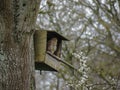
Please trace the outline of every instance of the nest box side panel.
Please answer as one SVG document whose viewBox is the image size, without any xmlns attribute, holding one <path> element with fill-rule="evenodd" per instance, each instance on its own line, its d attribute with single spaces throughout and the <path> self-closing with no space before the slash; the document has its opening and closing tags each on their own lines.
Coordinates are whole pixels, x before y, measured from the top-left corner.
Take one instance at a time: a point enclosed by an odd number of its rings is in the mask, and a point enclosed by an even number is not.
<svg viewBox="0 0 120 90">
<path fill-rule="evenodd" d="M 60 63 L 61 65 L 60 61 L 59 61 L 56 59 L 52 57 L 48 54 L 46 54 L 46 58 L 45 63 L 55 70 L 58 71 L 59 71 L 60 67 Z"/>
<path fill-rule="evenodd" d="M 35 56 L 35 62 L 44 62 L 45 60 L 46 47 L 47 33 L 46 31 L 40 30 L 36 30 L 34 36 L 34 42 Z"/>
</svg>

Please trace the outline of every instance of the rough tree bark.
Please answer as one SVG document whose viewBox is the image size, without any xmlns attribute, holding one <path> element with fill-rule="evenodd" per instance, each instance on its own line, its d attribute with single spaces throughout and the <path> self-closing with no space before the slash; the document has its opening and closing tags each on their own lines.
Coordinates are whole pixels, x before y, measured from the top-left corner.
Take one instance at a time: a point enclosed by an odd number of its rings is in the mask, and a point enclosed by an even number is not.
<svg viewBox="0 0 120 90">
<path fill-rule="evenodd" d="M 37 15 L 38 7 L 39 9 L 40 0 L 0 0 L 0 90 L 34 90 L 34 83 L 33 85 L 34 79 L 34 73 L 33 69 L 34 61 L 31 57 L 31 40 L 32 34 L 34 30 L 34 27 Z"/>
</svg>

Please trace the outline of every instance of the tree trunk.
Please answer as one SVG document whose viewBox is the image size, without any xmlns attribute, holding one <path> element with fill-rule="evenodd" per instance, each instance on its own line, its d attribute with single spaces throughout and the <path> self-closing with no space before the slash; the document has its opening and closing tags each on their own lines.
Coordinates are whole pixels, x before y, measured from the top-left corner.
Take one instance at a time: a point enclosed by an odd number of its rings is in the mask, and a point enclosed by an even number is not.
<svg viewBox="0 0 120 90">
<path fill-rule="evenodd" d="M 33 30 L 34 32 L 34 27 L 37 15 L 38 7 L 39 9 L 40 0 L 0 0 L 0 90 L 34 90 L 35 85 L 34 84 L 34 59 L 30 57 L 32 56 L 31 52 L 31 48 L 32 44 L 31 45 Z"/>
</svg>

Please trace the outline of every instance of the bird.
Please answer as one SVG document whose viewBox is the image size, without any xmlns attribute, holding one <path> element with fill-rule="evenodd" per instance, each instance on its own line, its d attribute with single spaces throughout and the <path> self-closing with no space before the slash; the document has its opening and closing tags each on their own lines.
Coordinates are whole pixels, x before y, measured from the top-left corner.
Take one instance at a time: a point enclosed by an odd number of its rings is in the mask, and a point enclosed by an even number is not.
<svg viewBox="0 0 120 90">
<path fill-rule="evenodd" d="M 51 38 L 47 43 L 47 51 L 50 51 L 53 55 L 55 51 L 56 51 L 57 47 L 57 40 L 58 42 L 57 38 L 53 37 L 55 38 Z"/>
</svg>

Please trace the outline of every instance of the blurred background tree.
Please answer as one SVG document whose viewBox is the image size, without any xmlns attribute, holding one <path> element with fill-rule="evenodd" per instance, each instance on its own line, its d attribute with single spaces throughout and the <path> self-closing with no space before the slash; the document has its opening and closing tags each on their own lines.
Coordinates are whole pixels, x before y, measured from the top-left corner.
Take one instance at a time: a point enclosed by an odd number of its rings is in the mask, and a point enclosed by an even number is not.
<svg viewBox="0 0 120 90">
<path fill-rule="evenodd" d="M 81 74 L 76 70 L 67 67 L 58 74 L 56 73 L 49 73 L 43 72 L 43 75 L 39 76 L 38 74 L 37 78 L 42 79 L 39 83 L 36 84 L 40 85 L 41 83 L 45 84 L 43 86 L 47 85 L 47 84 L 49 89 L 45 89 L 42 87 L 38 87 L 42 89 L 39 90 L 119 90 L 120 88 L 120 56 L 120 1 L 118 0 L 42 0 L 38 17 L 37 22 L 37 28 L 41 28 L 49 30 L 55 30 L 60 33 L 66 36 L 70 39 L 70 42 L 64 43 L 62 54 L 62 58 L 67 61 L 71 64 L 76 68 L 79 69 L 80 67 L 80 59 L 74 57 L 72 53 L 78 53 L 83 52 L 85 57 L 87 57 L 87 65 L 88 65 L 90 69 L 88 78 L 84 87 L 86 88 L 81 88 L 81 89 L 74 86 L 68 85 L 69 80 L 76 81 L 80 81 Z M 42 83 L 45 81 L 46 83 Z"/>
</svg>

